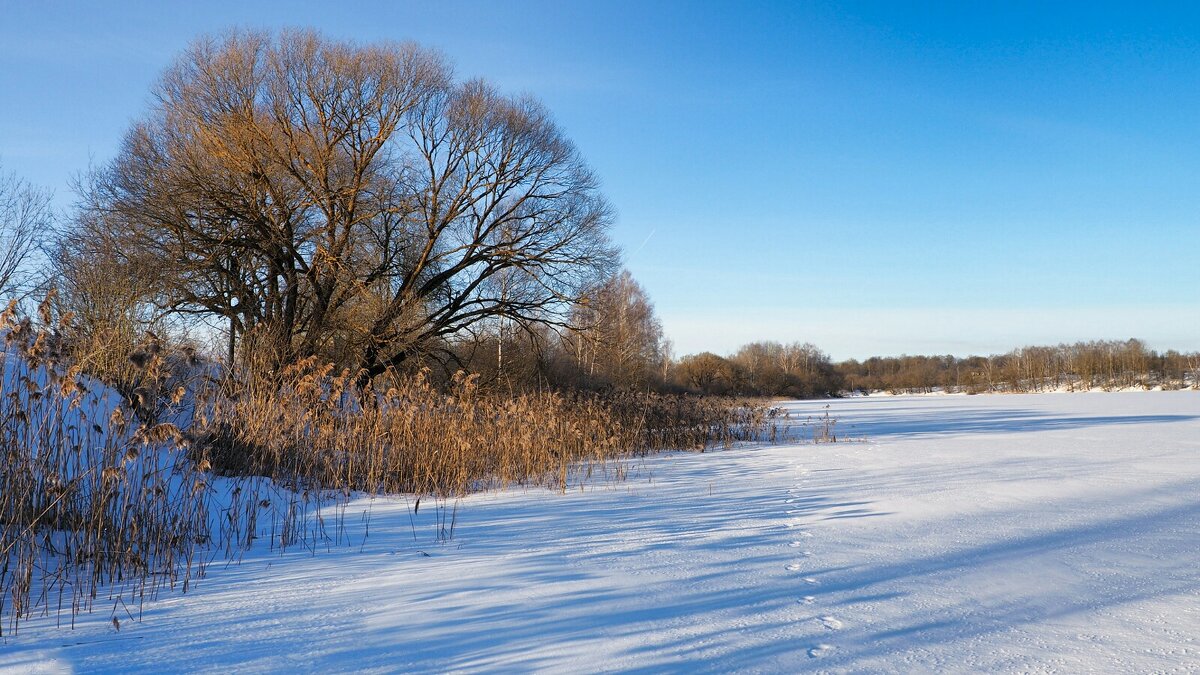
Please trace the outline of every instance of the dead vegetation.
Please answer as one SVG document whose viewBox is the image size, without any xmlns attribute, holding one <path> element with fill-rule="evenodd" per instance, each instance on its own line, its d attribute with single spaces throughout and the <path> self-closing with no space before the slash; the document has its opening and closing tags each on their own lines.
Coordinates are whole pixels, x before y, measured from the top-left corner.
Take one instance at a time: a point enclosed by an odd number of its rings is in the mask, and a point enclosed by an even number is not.
<svg viewBox="0 0 1200 675">
<path fill-rule="evenodd" d="M 274 547 L 313 547 L 341 539 L 339 520 L 351 498 L 362 493 L 430 495 L 442 499 L 513 484 L 565 489 L 582 481 L 620 479 L 622 458 L 667 449 L 698 450 L 776 437 L 777 411 L 755 402 L 637 393 L 488 392 L 478 386 L 477 377 L 459 374 L 443 389 L 424 374 L 391 376 L 371 389 L 359 389 L 357 374 L 307 359 L 278 372 L 215 380 L 186 355 L 171 354 L 155 337 L 133 351 L 119 391 L 84 373 L 87 354 L 76 354 L 56 326 L 18 318 L 12 307 L 2 316 L 6 348 L 0 367 L 0 442 L 5 459 L 0 468 L 0 635 L 15 632 L 20 622 L 48 614 L 70 622 L 80 612 L 107 608 L 115 619 L 136 618 L 142 602 L 166 588 L 186 588 L 214 559 L 236 559 L 260 537 Z"/>
<path fill-rule="evenodd" d="M 250 378 L 217 395 L 197 417 L 194 429 L 201 441 L 194 446 L 198 461 L 210 461 L 217 470 L 228 475 L 261 475 L 289 487 L 455 496 L 498 485 L 540 485 L 566 489 L 575 470 L 590 472 L 629 455 L 669 449 L 703 449 L 742 440 L 767 440 L 777 412 L 755 403 L 644 393 L 561 393 L 548 391 L 502 394 L 481 390 L 474 375 L 457 374 L 447 390 L 436 388 L 424 374 L 396 376 L 380 391 L 358 389 L 354 372 L 336 372 L 310 358 L 286 369 L 279 381 Z"/>
<path fill-rule="evenodd" d="M 129 403 L 63 360 L 62 342 L 54 331 L 36 329 L 28 319 L 18 320 L 11 306 L 3 315 L 5 350 L 0 365 L 0 450 L 4 457 L 0 469 L 0 633 L 15 631 L 20 620 L 52 612 L 62 618 L 92 609 L 104 597 L 124 604 L 124 611 L 133 612 L 140 602 L 164 587 L 187 586 L 188 580 L 202 572 L 203 562 L 197 555 L 198 547 L 209 542 L 208 466 L 188 461 L 170 449 L 184 446 L 182 434 L 173 423 L 140 422 Z M 152 378 L 160 360 L 146 366 Z"/>
</svg>

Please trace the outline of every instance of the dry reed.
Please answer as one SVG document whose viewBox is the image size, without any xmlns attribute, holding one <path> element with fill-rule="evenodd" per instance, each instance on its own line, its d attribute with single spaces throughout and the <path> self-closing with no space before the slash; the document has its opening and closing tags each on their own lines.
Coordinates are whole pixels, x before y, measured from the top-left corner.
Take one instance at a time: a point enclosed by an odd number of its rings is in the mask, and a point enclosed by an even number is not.
<svg viewBox="0 0 1200 675">
<path fill-rule="evenodd" d="M 203 562 L 194 555 L 209 535 L 206 493 L 208 467 L 181 459 L 181 453 L 170 451 L 184 444 L 180 430 L 170 423 L 139 422 L 128 401 L 63 362 L 62 342 L 54 331 L 36 329 L 28 319 L 18 320 L 12 306 L 2 315 L 5 349 L 0 367 L 0 451 L 5 456 L 0 469 L 0 633 L 15 631 L 20 620 L 53 611 L 60 617 L 92 609 L 103 593 L 129 610 L 162 588 L 184 584 L 202 571 Z M 144 365 L 146 385 L 159 378 L 159 358 Z"/>
<path fill-rule="evenodd" d="M 143 602 L 165 588 L 187 588 L 213 558 L 236 559 L 261 536 L 273 547 L 326 543 L 341 537 L 340 517 L 353 493 L 430 495 L 442 499 L 509 484 L 541 485 L 564 489 L 580 480 L 622 477 L 621 458 L 666 449 L 698 449 L 776 437 L 776 411 L 758 403 L 649 394 L 595 394 L 543 392 L 503 395 L 481 391 L 474 376 L 457 375 L 448 389 L 437 388 L 423 375 L 392 378 L 389 386 L 364 391 L 357 388 L 354 375 L 307 359 L 269 377 L 251 375 L 219 382 L 205 376 L 186 382 L 169 364 L 185 364 L 187 359 L 171 357 L 154 337 L 129 352 L 130 366 L 112 388 L 83 373 L 88 354 L 68 356 L 61 329 L 44 316 L 41 326 L 17 317 L 12 306 L 0 318 L 6 347 L 0 365 L 0 564 L 0 636 L 15 632 L 22 621 L 47 614 L 71 620 L 103 601 L 116 619 L 137 617 Z M 445 514 L 444 531 L 452 533 L 455 514 Z"/>
<path fill-rule="evenodd" d="M 565 489 L 575 474 L 589 475 L 624 456 L 669 449 L 702 449 L 743 440 L 768 440 L 779 412 L 757 403 L 694 397 L 625 393 L 608 395 L 548 392 L 498 394 L 481 391 L 474 376 L 456 374 L 448 391 L 439 390 L 423 375 L 395 377 L 385 391 L 359 391 L 352 372 L 335 373 L 311 359 L 289 368 L 277 379 L 246 378 L 220 396 L 197 417 L 195 428 L 200 440 L 194 447 L 220 471 L 232 475 L 261 475 L 293 488 L 455 496 L 504 484 L 543 485 Z"/>
</svg>

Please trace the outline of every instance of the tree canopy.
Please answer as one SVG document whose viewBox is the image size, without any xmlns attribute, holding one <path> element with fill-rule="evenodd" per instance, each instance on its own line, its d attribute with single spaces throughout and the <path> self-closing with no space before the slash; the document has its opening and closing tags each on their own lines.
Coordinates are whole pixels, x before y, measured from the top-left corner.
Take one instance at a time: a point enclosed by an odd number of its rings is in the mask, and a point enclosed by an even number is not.
<svg viewBox="0 0 1200 675">
<path fill-rule="evenodd" d="M 277 33 L 241 32 L 196 41 L 159 80 L 150 112 L 128 131 L 117 158 L 91 175 L 79 234 L 88 246 L 105 248 L 119 264 L 154 277 L 148 302 L 166 313 L 222 318 L 247 348 L 278 362 L 317 353 L 375 376 L 415 352 L 442 350 L 456 334 L 488 319 L 505 318 L 524 324 L 566 325 L 572 305 L 590 285 L 612 273 L 619 257 L 606 236 L 612 213 L 582 157 L 537 99 L 504 95 L 481 80 L 456 81 L 444 57 L 412 43 L 357 44 L 331 40 L 306 30 Z"/>
</svg>

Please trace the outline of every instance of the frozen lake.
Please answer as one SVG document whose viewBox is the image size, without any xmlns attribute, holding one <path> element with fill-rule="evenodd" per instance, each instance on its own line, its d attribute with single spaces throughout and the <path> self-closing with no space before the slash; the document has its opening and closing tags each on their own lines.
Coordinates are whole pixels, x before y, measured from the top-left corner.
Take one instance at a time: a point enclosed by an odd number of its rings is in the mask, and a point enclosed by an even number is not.
<svg viewBox="0 0 1200 675">
<path fill-rule="evenodd" d="M 992 396 L 873 397 L 787 404 L 798 421 L 831 411 L 841 443 L 768 446 L 655 457 L 631 463 L 628 480 L 564 493 L 513 490 L 473 496 L 459 503 L 453 540 L 437 540 L 439 511 L 426 502 L 415 515 L 406 499 L 353 504 L 347 524 L 357 531 L 354 544 L 316 553 L 252 551 L 241 566 L 215 567 L 191 592 L 148 603 L 143 621 L 113 629 L 107 610 L 81 618 L 77 630 L 56 629 L 52 619 L 30 622 L 0 646 L 0 669 L 23 671 L 374 671 L 539 670 L 955 672 L 1196 671 L 1200 661 L 1200 392 L 1130 392 Z M 370 508 L 370 535 L 362 540 L 361 514 Z"/>
</svg>

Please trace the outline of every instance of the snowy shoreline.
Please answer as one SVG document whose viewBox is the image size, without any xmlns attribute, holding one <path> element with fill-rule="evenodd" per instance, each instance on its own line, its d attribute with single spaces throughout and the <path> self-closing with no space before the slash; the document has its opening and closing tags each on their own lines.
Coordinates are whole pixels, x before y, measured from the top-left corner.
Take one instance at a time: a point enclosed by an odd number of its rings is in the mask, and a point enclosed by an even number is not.
<svg viewBox="0 0 1200 675">
<path fill-rule="evenodd" d="M 1050 395 L 865 397 L 787 403 L 794 420 L 823 414 L 827 405 L 843 431 L 866 442 L 738 447 L 701 454 L 675 453 L 631 460 L 625 482 L 599 480 L 578 491 L 506 490 L 472 495 L 457 503 L 457 530 L 448 542 L 436 536 L 443 510 L 397 498 L 353 501 L 347 510 L 348 544 L 280 554 L 256 546 L 239 565 L 213 566 L 188 594 L 165 594 L 147 606 L 143 620 L 113 628 L 105 611 L 79 617 L 77 630 L 55 628 L 53 618 L 30 621 L 0 646 L 0 670 L 7 672 L 203 672 L 580 670 L 729 671 L 1153 671 L 1200 669 L 1200 572 L 1194 564 L 1195 542 L 1200 540 L 1200 392 L 1178 391 L 1146 396 L 1137 391 L 1078 397 Z"/>
</svg>

